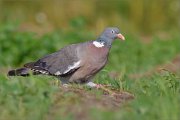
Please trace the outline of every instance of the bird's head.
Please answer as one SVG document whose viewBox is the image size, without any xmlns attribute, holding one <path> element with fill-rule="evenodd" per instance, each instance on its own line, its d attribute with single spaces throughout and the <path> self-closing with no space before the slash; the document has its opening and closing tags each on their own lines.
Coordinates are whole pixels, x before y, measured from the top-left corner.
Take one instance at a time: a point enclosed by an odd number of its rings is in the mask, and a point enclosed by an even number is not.
<svg viewBox="0 0 180 120">
<path fill-rule="evenodd" d="M 109 27 L 105 29 L 102 33 L 100 37 L 102 38 L 106 38 L 110 40 L 113 40 L 119 38 L 117 39 L 125 40 L 125 37 L 121 34 L 119 29 L 115 27 Z"/>
<path fill-rule="evenodd" d="M 121 34 L 119 29 L 116 27 L 109 27 L 107 28 L 102 32 L 100 36 L 97 40 L 98 42 L 103 43 L 107 46 L 111 47 L 112 42 L 116 39 L 117 39 L 117 38 L 121 40 L 125 40 L 125 37 Z"/>
</svg>

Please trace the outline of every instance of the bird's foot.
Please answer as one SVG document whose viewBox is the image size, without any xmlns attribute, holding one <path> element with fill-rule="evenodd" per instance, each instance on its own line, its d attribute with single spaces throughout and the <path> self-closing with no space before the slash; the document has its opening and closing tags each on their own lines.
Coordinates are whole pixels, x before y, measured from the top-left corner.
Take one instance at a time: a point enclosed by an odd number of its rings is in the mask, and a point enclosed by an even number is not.
<svg viewBox="0 0 180 120">
<path fill-rule="evenodd" d="M 103 85 L 101 84 L 96 84 L 95 88 L 98 89 L 103 87 Z"/>
<path fill-rule="evenodd" d="M 86 85 L 91 88 L 102 89 L 104 91 L 105 91 L 110 94 L 112 95 L 116 94 L 111 90 L 106 87 L 111 87 L 111 85 L 110 85 L 96 84 L 92 82 L 88 82 Z"/>
<path fill-rule="evenodd" d="M 104 87 L 110 87 L 110 85 L 97 84 L 92 82 L 89 82 L 85 84 L 87 85 L 87 86 L 91 88 L 97 88 L 98 89 Z"/>
</svg>

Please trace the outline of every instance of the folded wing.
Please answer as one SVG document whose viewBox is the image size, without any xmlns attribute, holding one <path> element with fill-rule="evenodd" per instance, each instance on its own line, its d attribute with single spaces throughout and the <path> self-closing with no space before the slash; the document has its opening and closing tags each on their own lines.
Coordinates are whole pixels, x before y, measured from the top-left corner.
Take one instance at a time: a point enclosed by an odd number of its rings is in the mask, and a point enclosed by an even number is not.
<svg viewBox="0 0 180 120">
<path fill-rule="evenodd" d="M 63 48 L 59 51 L 52 54 L 46 56 L 38 60 L 38 61 L 25 64 L 24 66 L 33 70 L 34 71 L 39 72 L 43 74 L 48 74 L 58 76 L 65 76 L 70 74 L 74 72 L 79 68 L 81 67 L 81 62 L 78 57 L 77 54 L 77 45 L 73 44 L 75 45 L 68 46 Z"/>
</svg>

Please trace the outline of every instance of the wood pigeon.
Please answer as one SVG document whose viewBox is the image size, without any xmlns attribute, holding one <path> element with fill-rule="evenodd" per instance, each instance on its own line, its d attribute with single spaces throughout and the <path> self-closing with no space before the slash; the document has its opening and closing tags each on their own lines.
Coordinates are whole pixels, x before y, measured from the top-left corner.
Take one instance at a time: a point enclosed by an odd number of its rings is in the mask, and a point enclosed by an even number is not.
<svg viewBox="0 0 180 120">
<path fill-rule="evenodd" d="M 102 33 L 96 40 L 88 41 L 83 43 L 73 44 L 65 47 L 54 53 L 45 56 L 34 62 L 32 62 L 25 64 L 23 68 L 15 69 L 16 70 L 11 70 L 8 72 L 8 76 L 29 76 L 30 74 L 29 75 L 30 70 L 32 70 L 33 75 L 38 75 L 40 74 L 45 75 L 49 75 L 58 77 L 61 81 L 62 84 L 75 83 L 84 83 L 89 86 L 92 87 L 97 87 L 98 85 L 92 82 L 93 77 L 106 65 L 108 59 L 108 55 L 113 41 L 117 38 L 122 39 L 120 40 L 125 40 L 125 37 L 121 34 L 120 33 L 119 29 L 115 27 L 107 27 Z"/>
</svg>

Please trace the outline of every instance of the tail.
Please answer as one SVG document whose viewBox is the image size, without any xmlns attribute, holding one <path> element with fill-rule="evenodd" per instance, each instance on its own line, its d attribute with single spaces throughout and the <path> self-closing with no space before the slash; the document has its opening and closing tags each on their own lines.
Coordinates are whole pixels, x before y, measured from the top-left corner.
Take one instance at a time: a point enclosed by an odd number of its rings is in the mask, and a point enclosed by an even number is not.
<svg viewBox="0 0 180 120">
<path fill-rule="evenodd" d="M 34 66 L 34 62 L 30 62 L 30 63 L 25 64 L 23 68 L 13 69 L 15 70 L 10 70 L 7 75 L 10 76 L 24 76 L 25 77 L 30 75 L 31 72 L 32 74 L 33 75 L 39 75 L 45 72 L 40 68 L 36 67 L 35 69 Z"/>
<path fill-rule="evenodd" d="M 23 77 L 28 76 L 31 75 L 29 73 L 29 69 L 27 68 L 18 68 L 20 69 L 10 70 L 7 75 L 10 76 L 25 76 Z"/>
</svg>

